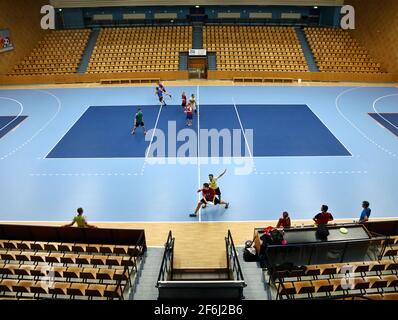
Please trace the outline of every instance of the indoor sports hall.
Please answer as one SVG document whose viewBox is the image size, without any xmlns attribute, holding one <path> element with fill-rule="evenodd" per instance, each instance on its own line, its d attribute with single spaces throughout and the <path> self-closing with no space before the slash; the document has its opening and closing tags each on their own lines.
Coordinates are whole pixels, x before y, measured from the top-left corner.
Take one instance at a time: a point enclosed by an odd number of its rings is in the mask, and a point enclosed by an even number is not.
<svg viewBox="0 0 398 320">
<path fill-rule="evenodd" d="M 398 223 L 396 210 L 398 145 L 398 22 L 392 18 L 398 7 L 394 1 L 325 0 L 318 1 L 252 1 L 243 7 L 235 1 L 206 1 L 187 5 L 177 0 L 171 7 L 159 1 L 77 1 L 55 0 L 3 1 L 0 5 L 0 222 L 0 299 L 156 300 L 206 297 L 242 300 L 295 300 L 342 299 L 395 300 L 398 296 Z"/>
</svg>

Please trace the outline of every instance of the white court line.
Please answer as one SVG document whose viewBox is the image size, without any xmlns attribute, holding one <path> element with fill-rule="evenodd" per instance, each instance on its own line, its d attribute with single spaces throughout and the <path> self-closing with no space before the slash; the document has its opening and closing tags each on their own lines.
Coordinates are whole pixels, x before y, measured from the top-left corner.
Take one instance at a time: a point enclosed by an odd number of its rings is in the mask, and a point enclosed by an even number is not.
<svg viewBox="0 0 398 320">
<path fill-rule="evenodd" d="M 163 106 L 163 104 L 162 104 L 159 109 L 157 116 L 157 117 L 153 131 L 148 148 L 145 154 L 144 163 L 141 170 L 141 175 L 144 175 L 145 167 L 146 169 L 147 160 L 151 146 L 153 141 L 158 124 L 160 116 Z"/>
<path fill-rule="evenodd" d="M 293 171 L 258 171 L 254 174 L 259 175 L 342 175 L 363 174 L 367 174 L 369 171 L 347 170 L 336 170 L 314 171 Z M 63 172 L 61 173 L 30 173 L 29 176 L 36 177 L 72 177 L 72 176 L 79 177 L 107 177 L 116 176 L 121 177 L 134 176 L 138 176 L 141 174 L 128 172 L 100 173 L 67 173 Z M 199 193 L 198 200 L 199 202 L 201 198 Z"/>
<path fill-rule="evenodd" d="M 197 138 L 198 136 L 197 148 L 198 152 L 197 157 L 197 165 L 198 185 L 198 189 L 202 188 L 201 187 L 201 183 L 200 178 L 201 180 L 200 156 L 200 109 L 199 97 L 200 99 L 199 93 L 200 95 L 199 86 L 198 84 L 197 89 L 196 103 L 197 113 Z M 199 217 L 199 222 L 201 222 L 201 208 L 200 208 L 198 213 Z M 201 193 L 198 193 L 198 201 L 200 201 L 201 197 Z"/>
<path fill-rule="evenodd" d="M 4 97 L 0 97 L 0 99 L 9 100 L 17 103 L 20 107 L 20 111 L 18 115 L 16 116 L 9 122 L 1 128 L 0 127 L 0 132 L 5 128 L 18 119 L 18 117 L 22 114 L 24 107 L 23 109 L 23 104 L 19 101 L 15 99 Z"/>
<path fill-rule="evenodd" d="M 367 140 L 381 150 L 393 157 L 398 157 L 397 154 L 396 154 L 385 148 L 370 138 L 357 126 L 349 119 L 343 114 L 339 107 L 339 99 L 344 95 L 352 91 L 361 89 L 362 88 L 369 88 L 367 87 L 356 87 L 348 89 L 342 92 L 336 97 L 335 102 L 335 106 L 338 112 L 351 126 Z"/>
<path fill-rule="evenodd" d="M 250 158 L 254 159 L 253 158 L 253 156 L 247 140 L 246 137 L 242 123 L 237 109 L 234 98 L 232 96 L 232 99 L 235 111 L 241 128 L 243 136 L 244 136 L 245 143 L 248 149 Z"/>
<path fill-rule="evenodd" d="M 253 159 L 283 159 L 298 158 L 296 159 L 305 158 L 340 158 L 350 158 L 353 156 L 342 156 L 338 155 L 322 156 L 313 155 L 309 156 L 273 156 L 254 156 Z M 144 158 L 142 157 L 80 157 L 77 159 L 86 160 L 121 160 L 128 161 L 136 159 L 139 160 Z M 154 158 L 160 161 L 158 162 L 164 162 L 166 165 L 168 161 L 173 163 L 179 159 L 187 160 L 191 163 L 195 164 L 198 157 L 158 157 Z M 221 162 L 225 160 L 226 161 L 242 160 L 243 159 L 250 158 L 250 156 L 242 157 L 236 157 L 233 156 L 229 157 L 199 157 L 200 159 L 204 160 L 208 160 L 208 164 L 213 161 L 217 161 Z M 76 159 L 72 158 L 56 157 L 58 158 L 46 158 L 46 161 L 57 160 L 63 160 Z M 385 128 L 381 124 L 377 123 L 380 127 Z M 359 155 L 354 156 L 359 158 Z M 41 157 L 38 159 L 42 159 Z"/>
<path fill-rule="evenodd" d="M 59 113 L 62 108 L 62 104 L 59 98 L 55 95 L 50 92 L 43 90 L 36 89 L 33 91 L 36 91 L 44 93 L 53 97 L 54 97 L 57 102 L 58 106 L 58 108 L 54 115 L 34 134 L 27 140 L 12 151 L 0 158 L 2 160 L 14 154 L 20 150 L 28 144 L 34 139 L 57 117 Z"/>
<path fill-rule="evenodd" d="M 376 103 L 383 99 L 390 97 L 397 96 L 398 96 L 398 94 L 390 94 L 392 95 L 387 95 L 379 98 L 375 100 L 373 104 L 373 108 L 377 115 L 379 116 L 388 123 L 396 129 L 398 129 L 398 127 L 396 126 L 388 120 L 381 115 L 376 108 Z"/>
<path fill-rule="evenodd" d="M 368 172 L 369 171 L 348 170 L 327 170 L 323 171 L 273 171 L 261 172 L 257 172 L 254 174 L 261 175 L 342 175 L 363 174 L 367 174 Z"/>
</svg>

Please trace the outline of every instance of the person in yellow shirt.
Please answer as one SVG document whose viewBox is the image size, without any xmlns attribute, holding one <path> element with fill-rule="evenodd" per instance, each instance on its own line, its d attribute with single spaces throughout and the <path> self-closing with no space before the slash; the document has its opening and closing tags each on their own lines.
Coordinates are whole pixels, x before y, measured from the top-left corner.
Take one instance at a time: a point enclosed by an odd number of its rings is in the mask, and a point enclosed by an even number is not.
<svg viewBox="0 0 398 320">
<path fill-rule="evenodd" d="M 222 177 L 226 172 L 228 170 L 224 170 L 219 176 L 215 177 L 214 176 L 213 174 L 209 174 L 209 182 L 210 188 L 212 188 L 215 192 L 221 202 L 221 193 L 220 189 L 218 185 L 218 179 Z"/>
<path fill-rule="evenodd" d="M 83 214 L 83 208 L 78 208 L 77 211 L 78 214 L 75 216 L 72 222 L 68 224 L 63 226 L 64 227 L 70 227 L 74 225 L 76 223 L 78 228 L 97 228 L 96 226 L 90 225 L 88 224 L 84 215 Z"/>
</svg>

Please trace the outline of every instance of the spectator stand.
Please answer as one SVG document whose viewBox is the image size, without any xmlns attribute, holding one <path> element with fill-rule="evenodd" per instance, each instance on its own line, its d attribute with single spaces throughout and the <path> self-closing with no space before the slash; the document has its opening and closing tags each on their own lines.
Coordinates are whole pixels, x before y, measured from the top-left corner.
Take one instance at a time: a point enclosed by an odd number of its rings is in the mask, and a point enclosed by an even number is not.
<svg viewBox="0 0 398 320">
<path fill-rule="evenodd" d="M 0 295 L 4 297 L 36 299 L 65 299 L 102 300 L 125 299 L 130 291 L 134 286 L 132 279 L 136 279 L 146 251 L 145 235 L 144 230 L 110 229 L 92 229 L 15 225 L 0 225 Z"/>
<path fill-rule="evenodd" d="M 396 255 L 391 247 L 396 245 L 396 238 L 383 235 L 368 230 L 363 224 L 339 224 L 329 226 L 330 235 L 328 241 L 310 240 L 312 236 L 314 239 L 316 230 L 313 226 L 306 226 L 299 228 L 286 229 L 285 238 L 289 240 L 287 245 L 270 245 L 259 254 L 265 271 L 265 277 L 273 290 L 274 299 L 341 299 L 363 297 L 378 299 L 395 294 L 398 286 Z M 255 228 L 255 235 L 256 249 L 258 247 L 263 228 Z M 348 233 L 339 237 L 337 231 L 342 227 L 346 228 Z M 307 238 L 308 242 L 299 240 Z"/>
</svg>

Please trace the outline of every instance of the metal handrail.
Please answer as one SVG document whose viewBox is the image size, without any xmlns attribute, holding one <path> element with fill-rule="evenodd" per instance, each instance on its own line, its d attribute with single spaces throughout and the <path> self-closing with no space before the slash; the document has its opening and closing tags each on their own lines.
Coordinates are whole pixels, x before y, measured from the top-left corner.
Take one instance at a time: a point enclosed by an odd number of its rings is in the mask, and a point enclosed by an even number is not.
<svg viewBox="0 0 398 320">
<path fill-rule="evenodd" d="M 226 245 L 226 250 L 227 264 L 228 270 L 230 270 L 234 273 L 236 273 L 237 279 L 237 280 L 241 280 L 244 281 L 244 277 L 243 274 L 238 257 L 235 246 L 233 240 L 232 235 L 230 230 L 228 230 L 228 233 L 226 239 L 225 237 Z M 231 261 L 232 263 L 232 269 L 231 266 Z"/>
<path fill-rule="evenodd" d="M 174 251 L 174 246 L 175 238 L 172 237 L 172 231 L 169 231 L 167 240 L 165 244 L 164 252 L 158 277 L 157 283 L 156 287 L 160 281 L 164 281 L 166 272 L 169 271 L 172 278 L 173 271 Z M 169 261 L 169 265 L 170 269 L 168 270 L 167 271 L 168 263 Z"/>
</svg>

